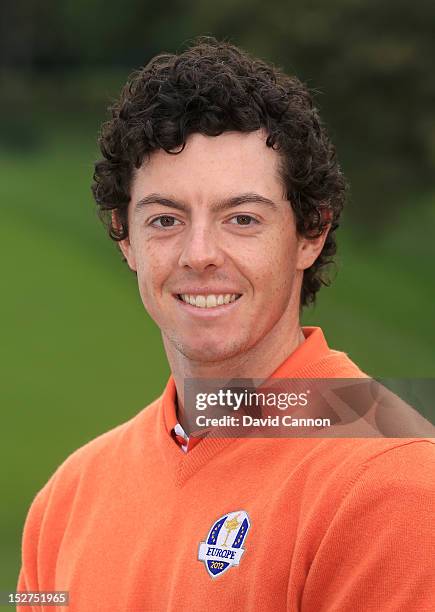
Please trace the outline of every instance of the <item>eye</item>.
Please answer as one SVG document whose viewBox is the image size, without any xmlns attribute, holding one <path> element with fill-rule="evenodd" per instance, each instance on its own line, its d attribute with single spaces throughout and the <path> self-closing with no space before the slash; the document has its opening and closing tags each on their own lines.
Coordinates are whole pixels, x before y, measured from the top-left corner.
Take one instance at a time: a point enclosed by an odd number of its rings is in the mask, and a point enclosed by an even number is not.
<svg viewBox="0 0 435 612">
<path fill-rule="evenodd" d="M 152 220 L 150 223 L 151 226 L 159 228 L 171 228 L 182 223 L 174 217 L 170 215 L 160 215 Z"/>
<path fill-rule="evenodd" d="M 252 216 L 247 214 L 241 214 L 235 216 L 231 218 L 229 222 L 236 225 L 241 226 L 251 226 L 260 222 Z"/>
</svg>

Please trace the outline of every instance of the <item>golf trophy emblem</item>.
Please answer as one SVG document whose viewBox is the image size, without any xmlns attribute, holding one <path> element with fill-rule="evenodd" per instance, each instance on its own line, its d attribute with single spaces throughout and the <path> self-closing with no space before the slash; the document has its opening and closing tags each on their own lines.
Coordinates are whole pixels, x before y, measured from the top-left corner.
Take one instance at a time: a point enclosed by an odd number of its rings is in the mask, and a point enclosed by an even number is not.
<svg viewBox="0 0 435 612">
<path fill-rule="evenodd" d="M 231 567 L 239 565 L 242 556 L 244 552 L 243 544 L 250 526 L 250 521 L 247 513 L 241 510 L 229 513 L 220 517 L 212 526 L 205 541 L 200 543 L 198 557 L 199 560 L 204 562 L 206 568 L 209 575 L 213 578 L 221 575 Z"/>
</svg>

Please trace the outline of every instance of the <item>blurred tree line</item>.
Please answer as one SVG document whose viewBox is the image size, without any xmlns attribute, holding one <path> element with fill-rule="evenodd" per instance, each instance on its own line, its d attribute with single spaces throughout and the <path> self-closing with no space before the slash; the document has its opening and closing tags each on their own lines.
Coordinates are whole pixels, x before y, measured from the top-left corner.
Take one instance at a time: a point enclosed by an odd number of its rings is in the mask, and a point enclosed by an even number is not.
<svg viewBox="0 0 435 612">
<path fill-rule="evenodd" d="M 432 190 L 435 161 L 435 80 L 433 75 L 435 4 L 432 0 L 330 0 L 278 2 L 266 3 L 259 0 L 222 0 L 218 3 L 169 0 L 165 2 L 134 0 L 124 3 L 108 0 L 11 0 L 2 4 L 0 26 L 1 85 L 3 110 L 1 124 L 5 146 L 36 146 L 35 126 L 46 116 L 48 121 L 54 120 L 49 109 L 84 117 L 95 114 L 102 121 L 105 107 L 116 94 L 130 71 L 144 64 L 157 52 L 181 50 L 197 34 L 209 34 L 229 40 L 299 76 L 316 94 L 316 100 L 335 141 L 345 172 L 350 178 L 353 197 L 358 203 L 351 212 L 356 225 L 371 230 L 385 226 L 405 201 L 419 207 L 419 195 Z"/>
</svg>

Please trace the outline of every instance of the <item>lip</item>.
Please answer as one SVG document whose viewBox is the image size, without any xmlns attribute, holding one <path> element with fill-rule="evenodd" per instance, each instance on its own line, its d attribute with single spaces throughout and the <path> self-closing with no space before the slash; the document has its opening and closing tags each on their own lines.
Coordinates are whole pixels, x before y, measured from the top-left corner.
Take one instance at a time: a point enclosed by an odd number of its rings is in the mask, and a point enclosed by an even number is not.
<svg viewBox="0 0 435 612">
<path fill-rule="evenodd" d="M 233 289 L 229 288 L 225 288 L 215 289 L 206 287 L 199 289 L 198 288 L 192 289 L 184 289 L 174 292 L 173 294 L 175 297 L 182 294 L 195 295 L 220 295 L 231 294 L 242 295 L 240 291 Z"/>
<path fill-rule="evenodd" d="M 236 308 L 243 297 L 243 294 L 233 302 L 216 306 L 211 308 L 200 308 L 187 303 L 182 300 L 176 294 L 172 296 L 180 308 L 181 308 L 187 313 L 200 318 L 214 318 L 229 313 Z M 201 293 L 189 293 L 192 295 L 205 295 Z M 187 291 L 182 293 L 188 293 Z M 230 293 L 229 291 L 225 293 Z"/>
</svg>

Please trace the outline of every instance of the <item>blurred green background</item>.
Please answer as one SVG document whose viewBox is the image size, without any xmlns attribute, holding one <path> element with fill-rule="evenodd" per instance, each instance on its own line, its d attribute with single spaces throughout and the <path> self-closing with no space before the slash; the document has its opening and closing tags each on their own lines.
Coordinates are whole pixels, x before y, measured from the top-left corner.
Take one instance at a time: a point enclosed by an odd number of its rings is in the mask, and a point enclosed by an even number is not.
<svg viewBox="0 0 435 612">
<path fill-rule="evenodd" d="M 317 92 L 316 99 L 332 135 L 352 191 L 342 223 L 336 279 L 331 288 L 321 290 L 317 306 L 304 314 L 304 323 L 322 325 L 332 347 L 344 350 L 372 376 L 407 377 L 433 377 L 435 368 L 433 312 L 435 117 L 435 84 L 433 74 L 435 3 L 427 1 L 343 0 L 266 3 L 255 0 L 223 0 L 218 3 L 131 1 L 127 4 L 104 0 L 18 0 L 2 5 L 0 22 L 1 94 L 0 137 L 0 192 L 2 207 L 3 278 L 2 319 L 2 450 L 0 532 L 0 589 L 14 589 L 19 568 L 21 531 L 30 502 L 57 466 L 77 447 L 132 416 L 161 392 L 169 373 L 158 331 L 145 313 L 132 275 L 98 221 L 90 190 L 99 126 L 129 73 L 160 51 L 179 51 L 197 34 L 211 34 L 233 42 L 295 74 Z"/>
</svg>

